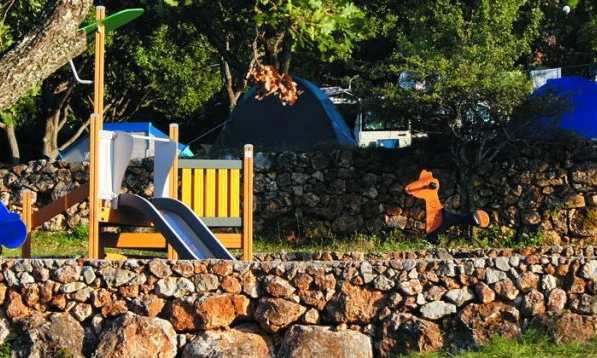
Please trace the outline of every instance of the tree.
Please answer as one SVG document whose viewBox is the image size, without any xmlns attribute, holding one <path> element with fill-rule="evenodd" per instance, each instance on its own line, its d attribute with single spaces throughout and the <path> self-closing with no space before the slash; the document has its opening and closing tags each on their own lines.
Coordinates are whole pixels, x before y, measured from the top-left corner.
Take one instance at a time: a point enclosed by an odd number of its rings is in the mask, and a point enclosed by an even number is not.
<svg viewBox="0 0 597 358">
<path fill-rule="evenodd" d="M 48 3 L 44 10 L 40 13 L 44 15 L 33 23 L 24 22 L 30 31 L 24 36 L 25 29 L 12 26 L 16 21 L 8 22 L 16 12 L 10 13 L 11 7 L 22 8 L 23 4 L 12 0 L 0 5 L 0 120 L 0 128 L 6 132 L 11 150 L 12 161 L 16 163 L 20 160 L 20 153 L 15 132 L 18 115 L 18 108 L 27 107 L 28 99 L 14 107 L 18 100 L 40 85 L 42 81 L 63 65 L 71 58 L 82 52 L 86 47 L 86 38 L 84 33 L 77 31 L 79 25 L 87 13 L 92 0 L 62 0 Z M 34 7 L 40 3 L 32 2 L 25 4 Z M 26 18 L 32 14 L 18 12 Z"/>
<path fill-rule="evenodd" d="M 363 36 L 364 14 L 353 4 L 347 0 L 327 1 L 317 1 L 301 0 L 294 1 L 276 0 L 255 0 L 251 2 L 240 2 L 232 0 L 197 0 L 181 3 L 171 0 L 169 4 L 176 5 L 181 19 L 187 19 L 217 52 L 220 57 L 220 67 L 224 91 L 228 100 L 229 111 L 233 109 L 238 99 L 246 87 L 248 74 L 257 65 L 267 65 L 281 75 L 287 75 L 290 67 L 293 51 L 313 51 L 319 54 L 323 60 L 329 61 L 348 56 L 353 48 L 354 42 Z"/>
<path fill-rule="evenodd" d="M 395 70 L 395 74 L 408 71 L 415 80 L 422 84 L 419 89 L 400 89 L 396 84 L 383 86 L 380 93 L 396 103 L 405 103 L 403 96 L 409 96 L 431 115 L 431 122 L 426 124 L 426 130 L 439 131 L 450 135 L 452 157 L 457 170 L 460 188 L 461 202 L 464 209 L 473 209 L 474 203 L 472 179 L 476 171 L 483 162 L 492 160 L 513 137 L 512 127 L 506 132 L 506 125 L 511 121 L 513 112 L 530 93 L 530 83 L 521 64 L 531 52 L 531 45 L 537 36 L 543 14 L 535 2 L 527 0 L 505 0 L 497 2 L 486 0 L 425 0 L 402 3 L 395 15 L 385 15 L 395 17 L 395 50 L 387 68 Z"/>
</svg>

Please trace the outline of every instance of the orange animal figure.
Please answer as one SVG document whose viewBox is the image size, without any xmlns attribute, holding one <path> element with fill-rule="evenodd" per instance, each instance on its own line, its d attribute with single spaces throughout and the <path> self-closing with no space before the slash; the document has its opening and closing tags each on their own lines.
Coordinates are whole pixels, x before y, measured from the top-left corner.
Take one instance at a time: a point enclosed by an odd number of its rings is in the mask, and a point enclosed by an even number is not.
<svg viewBox="0 0 597 358">
<path fill-rule="evenodd" d="M 407 193 L 421 199 L 425 200 L 426 206 L 426 229 L 427 239 L 435 245 L 439 244 L 439 235 L 451 227 L 457 225 L 475 225 L 483 228 L 489 226 L 489 216 L 484 210 L 476 210 L 470 213 L 462 214 L 446 210 L 442 205 L 438 198 L 439 181 L 433 177 L 433 173 L 423 169 L 418 180 L 407 185 L 406 190 Z"/>
</svg>

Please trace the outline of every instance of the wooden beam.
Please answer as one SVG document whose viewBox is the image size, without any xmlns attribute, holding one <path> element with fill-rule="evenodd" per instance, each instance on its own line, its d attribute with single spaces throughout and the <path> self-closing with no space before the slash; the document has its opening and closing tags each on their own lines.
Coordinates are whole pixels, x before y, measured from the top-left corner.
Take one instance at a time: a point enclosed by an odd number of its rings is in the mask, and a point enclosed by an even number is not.
<svg viewBox="0 0 597 358">
<path fill-rule="evenodd" d="M 62 197 L 57 199 L 51 203 L 40 209 L 36 212 L 32 214 L 31 227 L 34 228 L 41 225 L 55 216 L 65 211 L 71 207 L 87 199 L 89 192 L 89 183 L 86 183 L 73 190 Z"/>
</svg>

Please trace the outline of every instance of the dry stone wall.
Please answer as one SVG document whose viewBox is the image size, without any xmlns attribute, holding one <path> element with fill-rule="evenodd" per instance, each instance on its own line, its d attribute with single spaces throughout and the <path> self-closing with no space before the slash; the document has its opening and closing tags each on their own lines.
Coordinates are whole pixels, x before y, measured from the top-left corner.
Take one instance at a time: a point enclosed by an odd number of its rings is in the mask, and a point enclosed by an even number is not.
<svg viewBox="0 0 597 358">
<path fill-rule="evenodd" d="M 201 356 L 236 357 L 311 357 L 318 356 L 351 357 L 393 357 L 400 353 L 433 351 L 449 347 L 478 347 L 497 334 L 512 339 L 529 327 L 543 329 L 558 342 L 585 341 L 597 336 L 597 251 L 593 248 L 547 247 L 521 250 L 476 250 L 465 252 L 439 250 L 434 253 L 370 254 L 326 252 L 260 255 L 255 262 L 211 260 L 199 261 L 136 260 L 118 261 L 92 261 L 81 259 L 0 260 L 0 342 L 9 342 L 15 356 L 131 356 L 192 357 Z"/>
<path fill-rule="evenodd" d="M 404 193 L 404 186 L 416 179 L 423 168 L 431 170 L 440 181 L 440 198 L 449 209 L 460 210 L 460 198 L 454 169 L 450 157 L 445 151 L 420 148 L 401 150 L 335 150 L 306 153 L 255 153 L 255 174 L 254 227 L 257 232 L 273 232 L 281 236 L 294 234 L 300 240 L 311 236 L 360 232 L 378 233 L 383 230 L 398 229 L 417 234 L 424 233 L 424 203 Z M 506 152 L 499 158 L 483 164 L 474 180 L 474 193 L 478 206 L 490 213 L 493 223 L 527 232 L 541 232 L 548 244 L 587 243 L 597 239 L 597 145 L 585 144 L 581 146 L 541 146 Z M 79 163 L 37 161 L 24 165 L 0 168 L 0 199 L 16 211 L 20 210 L 20 191 L 25 188 L 33 190 L 36 205 L 43 206 L 88 180 L 87 166 Z M 152 162 L 133 162 L 128 169 L 122 190 L 152 196 Z M 81 203 L 45 225 L 49 229 L 59 229 L 86 222 L 87 204 Z"/>
</svg>

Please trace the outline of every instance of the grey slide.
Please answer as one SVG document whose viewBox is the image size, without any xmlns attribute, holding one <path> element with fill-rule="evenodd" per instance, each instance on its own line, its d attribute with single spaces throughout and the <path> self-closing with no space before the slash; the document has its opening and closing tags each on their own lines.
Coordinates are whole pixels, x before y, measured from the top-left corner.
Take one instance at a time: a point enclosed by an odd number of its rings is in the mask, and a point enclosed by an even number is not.
<svg viewBox="0 0 597 358">
<path fill-rule="evenodd" d="M 134 210 L 143 214 L 153 223 L 156 228 L 176 250 L 180 259 L 200 259 L 213 258 L 234 260 L 232 254 L 226 249 L 209 229 L 190 208 L 178 200 L 167 198 L 155 198 L 150 201 L 140 196 L 133 194 L 119 194 L 117 206 Z"/>
</svg>

